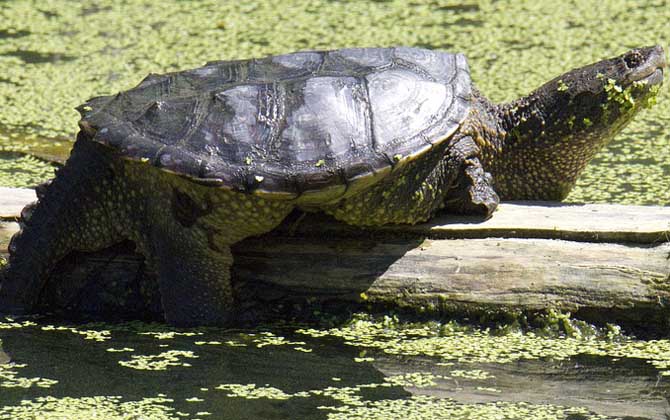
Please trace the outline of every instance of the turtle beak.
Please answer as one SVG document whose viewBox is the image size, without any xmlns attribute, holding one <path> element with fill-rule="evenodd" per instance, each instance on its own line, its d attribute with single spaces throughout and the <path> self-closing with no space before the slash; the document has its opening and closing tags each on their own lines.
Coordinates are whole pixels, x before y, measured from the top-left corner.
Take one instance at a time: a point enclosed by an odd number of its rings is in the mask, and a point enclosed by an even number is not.
<svg viewBox="0 0 670 420">
<path fill-rule="evenodd" d="M 626 79 L 627 84 L 635 82 L 646 82 L 648 86 L 657 85 L 662 85 L 664 69 L 667 65 L 664 49 L 660 46 L 654 46 L 650 47 L 642 48 L 632 50 L 623 55 L 622 58 L 626 66 L 630 71 Z"/>
</svg>

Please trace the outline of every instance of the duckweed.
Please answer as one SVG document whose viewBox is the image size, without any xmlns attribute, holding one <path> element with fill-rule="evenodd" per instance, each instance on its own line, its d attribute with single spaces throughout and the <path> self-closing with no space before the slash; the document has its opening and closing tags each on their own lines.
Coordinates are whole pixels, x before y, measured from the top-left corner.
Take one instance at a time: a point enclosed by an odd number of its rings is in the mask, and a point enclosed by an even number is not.
<svg viewBox="0 0 670 420">
<path fill-rule="evenodd" d="M 247 399 L 255 399 L 264 398 L 276 400 L 285 400 L 291 398 L 293 395 L 288 394 L 277 388 L 266 386 L 262 387 L 258 387 L 254 384 L 223 384 L 216 387 L 215 389 L 227 391 L 226 395 L 230 397 L 239 397 Z"/>
<path fill-rule="evenodd" d="M 594 414 L 583 408 L 569 408 L 548 404 L 511 403 L 505 402 L 470 404 L 463 404 L 450 399 L 440 399 L 428 396 L 413 395 L 405 399 L 384 400 L 372 401 L 363 399 L 360 392 L 364 389 L 394 386 L 427 387 L 435 385 L 432 374 L 416 373 L 387 378 L 386 383 L 374 383 L 351 387 L 330 387 L 320 390 L 313 390 L 291 394 L 276 388 L 267 386 L 259 387 L 254 384 L 227 384 L 218 386 L 217 389 L 227 391 L 226 395 L 233 398 L 283 400 L 313 396 L 323 396 L 332 398 L 336 404 L 318 406 L 320 410 L 329 411 L 328 419 L 367 419 L 371 420 L 393 418 L 422 419 L 456 419 L 469 420 L 474 418 L 484 420 L 525 420 L 530 418 L 541 420 L 563 420 L 572 416 L 584 420 L 602 420 L 610 417 Z M 487 387 L 476 387 L 479 391 L 487 393 L 501 393 L 498 389 Z"/>
<path fill-rule="evenodd" d="M 299 346 L 307 344 L 302 341 L 291 341 L 287 340 L 283 337 L 277 336 L 271 332 L 264 331 L 258 334 L 258 337 L 254 337 L 254 334 L 251 334 L 252 339 L 251 341 L 256 344 L 256 348 L 260 348 L 268 346 L 295 345 Z"/>
<path fill-rule="evenodd" d="M 39 325 L 35 322 L 31 321 L 25 321 L 17 322 L 13 320 L 15 319 L 9 318 L 0 319 L 0 330 L 18 329 L 36 326 Z"/>
<path fill-rule="evenodd" d="M 22 155 L 14 153 L 6 154 L 0 153 L 0 185 L 10 185 L 16 187 L 33 187 L 48 179 L 53 178 L 55 169 L 52 164 L 28 155 Z"/>
<path fill-rule="evenodd" d="M 162 371 L 174 366 L 188 367 L 192 366 L 190 364 L 182 361 L 181 359 L 186 358 L 194 359 L 199 357 L 191 351 L 171 350 L 154 355 L 132 355 L 130 360 L 122 360 L 118 362 L 121 366 L 138 370 Z"/>
<path fill-rule="evenodd" d="M 87 330 L 81 330 L 75 327 L 61 326 L 48 325 L 40 328 L 44 331 L 66 331 L 82 336 L 87 340 L 100 341 L 98 342 L 105 341 L 111 339 L 111 331 L 107 330 L 97 330 L 93 329 Z"/>
<path fill-rule="evenodd" d="M 166 398 L 146 398 L 136 401 L 124 401 L 118 396 L 101 396 L 76 398 L 68 397 L 59 398 L 49 396 L 37 398 L 33 400 L 23 400 L 20 405 L 0 407 L 0 419 L 13 420 L 26 420 L 30 419 L 51 420 L 77 419 L 98 420 L 119 420 L 140 419 L 163 420 L 173 420 L 177 418 L 172 414 L 174 410 L 166 404 L 174 401 Z"/>
<path fill-rule="evenodd" d="M 496 336 L 488 329 L 469 329 L 457 328 L 450 324 L 401 324 L 389 317 L 385 317 L 379 320 L 362 315 L 344 327 L 331 329 L 326 331 L 306 328 L 297 330 L 297 332 L 314 337 L 323 337 L 327 335 L 343 339 L 345 344 L 365 348 L 372 348 L 387 354 L 406 357 L 425 356 L 437 358 L 442 362 L 455 361 L 461 363 L 510 363 L 522 360 L 534 360 L 547 358 L 562 360 L 579 355 L 607 356 L 618 358 L 629 358 L 645 360 L 660 370 L 667 369 L 670 362 L 670 339 L 643 341 L 621 336 L 611 339 L 599 338 L 593 335 L 576 334 L 572 337 L 541 336 L 532 331 L 526 332 L 516 331 Z"/>
<path fill-rule="evenodd" d="M 130 352 L 134 352 L 135 350 L 131 348 L 127 348 L 128 347 L 119 349 L 113 348 L 109 348 L 105 350 L 108 352 L 113 353 Z"/>
<path fill-rule="evenodd" d="M 399 375 L 390 376 L 383 379 L 384 381 L 394 386 L 411 387 L 419 388 L 432 387 L 436 385 L 435 379 L 444 378 L 443 376 L 438 376 L 431 373 L 421 372 L 415 372 Z"/>
<path fill-rule="evenodd" d="M 459 369 L 450 371 L 450 376 L 456 378 L 462 378 L 476 380 L 483 380 L 495 378 L 495 376 L 485 371 L 479 369 L 467 370 L 457 370 Z"/>
<path fill-rule="evenodd" d="M 48 388 L 58 383 L 59 381 L 45 378 L 28 378 L 20 377 L 18 370 L 27 366 L 24 364 L 20 364 L 11 363 L 7 364 L 0 364 L 0 388 L 29 388 L 34 386 L 42 388 Z"/>
<path fill-rule="evenodd" d="M 200 357 L 206 356 L 194 372 L 204 364 L 220 361 L 217 347 L 223 348 L 222 357 L 228 357 L 234 352 L 250 353 L 250 368 L 257 362 L 266 367 L 263 354 L 269 346 L 282 346 L 271 350 L 280 358 L 295 352 L 290 360 L 312 360 L 322 357 L 323 344 L 335 341 L 358 348 L 350 354 L 351 365 L 381 360 L 381 367 L 387 360 L 392 366 L 409 358 L 433 359 L 423 369 L 433 366 L 445 366 L 438 372 L 419 370 L 379 376 L 375 366 L 358 366 L 353 370 L 370 371 L 374 376 L 364 375 L 362 383 L 351 383 L 349 373 L 317 379 L 317 385 L 289 392 L 278 383 L 250 382 L 212 384 L 212 378 L 204 377 L 195 381 L 186 379 L 177 400 L 200 407 L 195 413 L 176 412 L 166 394 L 159 394 L 154 407 L 148 403 L 151 399 L 127 403 L 118 397 L 47 399 L 38 394 L 17 405 L 5 405 L 0 411 L 0 418 L 58 418 L 67 409 L 72 418 L 89 418 L 89 402 L 99 399 L 105 418 L 122 418 L 138 404 L 146 404 L 147 410 L 157 410 L 155 418 L 196 418 L 221 415 L 210 408 L 212 392 L 220 392 L 227 398 L 279 401 L 295 400 L 291 404 L 306 404 L 325 413 L 328 418 L 374 419 L 400 416 L 404 418 L 504 419 L 564 419 L 573 417 L 583 419 L 605 419 L 582 408 L 569 408 L 546 404 L 490 403 L 465 404 L 443 398 L 423 397 L 416 394 L 432 393 L 448 384 L 465 382 L 470 394 L 491 398 L 508 391 L 497 388 L 494 376 L 482 369 L 466 369 L 469 363 L 508 363 L 528 359 L 560 360 L 582 354 L 622 359 L 629 358 L 645 360 L 664 373 L 670 369 L 670 340 L 640 341 L 624 336 L 612 328 L 611 333 L 562 335 L 553 329 L 521 332 L 512 329 L 493 331 L 438 322 L 418 323 L 401 322 L 397 317 L 375 317 L 358 313 L 346 326 L 324 329 L 283 326 L 275 330 L 289 333 L 286 337 L 266 330 L 237 332 L 214 329 L 181 332 L 140 323 L 110 325 L 88 324 L 80 330 L 91 336 L 91 332 L 104 332 L 115 346 L 99 346 L 102 355 L 109 355 L 110 367 L 104 368 L 107 375 L 114 366 L 143 371 L 158 371 L 191 366 L 186 361 L 199 357 L 193 350 L 211 344 Z M 23 377 L 20 373 L 24 365 L 8 363 L 0 366 L 0 380 L 4 389 L 22 388 L 37 389 L 45 385 L 58 392 L 61 383 L 54 379 Z M 73 332 L 71 327 L 55 328 L 30 321 L 22 322 L 7 319 L 0 323 L 0 331 L 18 334 L 43 334 L 59 331 Z M 143 355 L 133 354 L 119 361 L 116 356 L 134 350 L 123 345 L 134 337 L 148 337 L 153 340 L 139 340 L 136 344 L 144 349 L 163 346 L 165 340 L 187 348 Z M 104 402 L 106 398 L 114 398 L 115 411 L 108 412 Z M 398 389 L 402 392 L 410 391 L 415 396 L 397 396 Z M 307 337 L 305 341 L 293 339 L 295 333 Z M 567 316 L 556 317 L 556 322 L 566 322 Z M 238 368 L 222 371 L 236 375 Z M 172 398 L 176 400 L 174 388 L 168 388 Z M 202 341 L 193 342 L 193 331 Z M 305 347 L 311 349 L 313 354 L 304 354 Z M 249 348 L 237 349 L 241 343 Z M 72 340 L 75 344 L 84 340 Z M 466 381 L 482 381 L 470 384 Z"/>
<path fill-rule="evenodd" d="M 614 101 L 625 107 L 632 107 L 635 105 L 635 101 L 632 96 L 630 87 L 625 89 L 618 85 L 614 79 L 608 79 L 605 86 L 605 90 L 608 96 L 608 101 Z"/>
<path fill-rule="evenodd" d="M 593 414 L 586 409 L 576 408 L 569 408 L 547 404 L 508 403 L 504 402 L 473 404 L 462 404 L 450 399 L 440 399 L 428 396 L 414 395 L 406 399 L 384 400 L 369 402 L 361 406 L 346 405 L 338 407 L 323 407 L 330 411 L 328 420 L 373 420 L 391 418 L 401 418 L 409 420 L 439 420 L 443 419 L 460 420 L 497 420 L 501 419 L 510 420 L 564 420 L 570 418 L 585 420 L 602 420 L 610 417 Z"/>
<path fill-rule="evenodd" d="M 173 339 L 176 337 L 190 337 L 202 335 L 204 334 L 201 332 L 187 332 L 165 331 L 148 331 L 146 332 L 140 332 L 139 335 L 147 335 L 152 337 L 158 340 L 164 340 Z"/>
<path fill-rule="evenodd" d="M 557 85 L 558 85 L 557 90 L 557 91 L 562 92 L 567 91 L 569 88 L 566 83 L 562 80 L 558 80 Z"/>
<path fill-rule="evenodd" d="M 194 342 L 194 344 L 199 346 L 206 345 L 224 345 L 232 347 L 246 347 L 247 345 L 246 343 L 242 343 L 234 340 L 228 340 L 224 342 L 213 340 L 215 341 L 198 341 Z"/>
</svg>

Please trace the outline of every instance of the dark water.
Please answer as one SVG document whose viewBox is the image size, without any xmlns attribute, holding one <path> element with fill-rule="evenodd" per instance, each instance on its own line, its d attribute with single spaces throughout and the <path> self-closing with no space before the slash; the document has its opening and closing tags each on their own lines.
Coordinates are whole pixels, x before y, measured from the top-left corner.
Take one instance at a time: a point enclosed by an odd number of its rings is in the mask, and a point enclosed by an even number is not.
<svg viewBox="0 0 670 420">
<path fill-rule="evenodd" d="M 96 324 L 73 326 L 42 324 L 21 327 L 5 322 L 0 325 L 0 363 L 0 419 L 29 418 L 52 418 L 59 409 L 70 414 L 71 418 L 87 418 L 92 408 L 104 401 L 111 407 L 103 418 L 128 418 L 133 403 L 148 398 L 160 398 L 141 408 L 154 410 L 147 418 L 305 419 L 350 418 L 392 418 L 377 415 L 392 415 L 400 401 L 407 418 L 430 418 L 422 409 L 433 406 L 436 418 L 498 418 L 495 413 L 508 413 L 506 418 L 529 418 L 528 413 L 534 411 L 549 418 L 592 419 L 596 413 L 614 418 L 641 419 L 663 419 L 669 408 L 670 380 L 643 359 L 579 355 L 561 360 L 551 358 L 521 359 L 511 362 L 449 360 L 442 357 L 396 355 L 385 353 L 383 337 L 372 346 L 326 334 L 334 330 L 309 330 L 280 326 L 243 331 L 213 329 L 173 331 L 159 325 L 135 323 L 108 325 Z M 36 406 L 23 404 L 23 400 L 39 401 L 46 396 L 54 398 Z M 58 382 L 37 382 L 23 388 L 29 378 L 41 378 Z M 388 330 L 388 345 L 397 345 L 397 338 Z M 406 339 L 417 343 L 424 338 L 415 337 Z M 315 331 L 328 335 L 314 338 Z"/>
</svg>

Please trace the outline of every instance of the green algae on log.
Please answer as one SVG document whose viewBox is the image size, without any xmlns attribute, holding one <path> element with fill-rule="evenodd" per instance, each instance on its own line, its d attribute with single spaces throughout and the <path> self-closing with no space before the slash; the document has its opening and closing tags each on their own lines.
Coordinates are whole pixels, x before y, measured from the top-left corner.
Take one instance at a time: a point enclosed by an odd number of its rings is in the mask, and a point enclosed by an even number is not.
<svg viewBox="0 0 670 420">
<path fill-rule="evenodd" d="M 491 220 L 483 222 L 463 217 L 456 222 L 453 218 L 439 217 L 430 223 L 408 226 L 401 225 L 360 231 L 318 215 L 309 215 L 297 220 L 288 220 L 273 233 L 241 242 L 233 249 L 236 260 L 233 273 L 246 303 L 292 301 L 303 299 L 340 302 L 346 305 L 375 304 L 412 310 L 473 316 L 521 313 L 556 309 L 575 313 L 579 318 L 595 322 L 612 322 L 662 330 L 668 327 L 667 303 L 670 299 L 670 242 L 669 233 L 670 207 L 588 205 L 579 206 L 529 203 L 505 203 Z M 68 300 L 77 295 L 76 290 L 62 293 L 72 285 L 83 284 L 93 272 L 97 277 L 97 289 L 110 292 L 107 282 L 121 288 L 137 280 L 143 260 L 129 249 L 81 256 L 62 264 L 47 286 L 53 301 L 42 303 L 51 308 L 95 306 L 91 303 Z M 3 214 L 4 218 L 17 216 L 23 204 L 33 199 L 32 191 L 4 189 L 0 197 L 0 209 L 10 209 L 15 214 Z M 0 253 L 5 252 L 9 237 L 18 227 L 13 222 L 0 225 Z M 147 288 L 155 287 L 150 273 L 144 273 Z M 110 311 L 118 302 L 103 302 Z M 158 293 L 146 292 L 155 300 Z"/>
</svg>

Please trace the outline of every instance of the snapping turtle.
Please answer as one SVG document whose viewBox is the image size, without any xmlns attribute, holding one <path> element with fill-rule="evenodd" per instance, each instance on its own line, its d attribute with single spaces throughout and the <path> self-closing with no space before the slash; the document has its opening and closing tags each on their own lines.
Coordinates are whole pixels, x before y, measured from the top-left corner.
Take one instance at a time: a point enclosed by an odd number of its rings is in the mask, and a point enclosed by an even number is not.
<svg viewBox="0 0 670 420">
<path fill-rule="evenodd" d="M 92 98 L 80 108 L 80 130 L 70 158 L 51 183 L 38 189 L 39 201 L 23 210 L 21 231 L 11 241 L 9 263 L 0 280 L 0 311 L 16 313 L 30 311 L 34 306 L 55 263 L 73 251 L 94 251 L 130 239 L 157 273 L 165 320 L 177 325 L 220 324 L 230 321 L 235 306 L 230 281 L 231 243 L 272 230 L 294 209 L 326 212 L 341 221 L 358 226 L 423 222 L 439 211 L 491 215 L 500 199 L 562 200 L 590 159 L 652 99 L 663 81 L 664 51 L 658 46 L 639 49 L 568 72 L 518 100 L 500 105 L 491 103 L 472 86 L 465 56 L 416 48 L 366 48 L 300 52 L 260 59 L 212 62 L 193 70 L 146 77 L 136 88 L 115 95 Z"/>
</svg>

